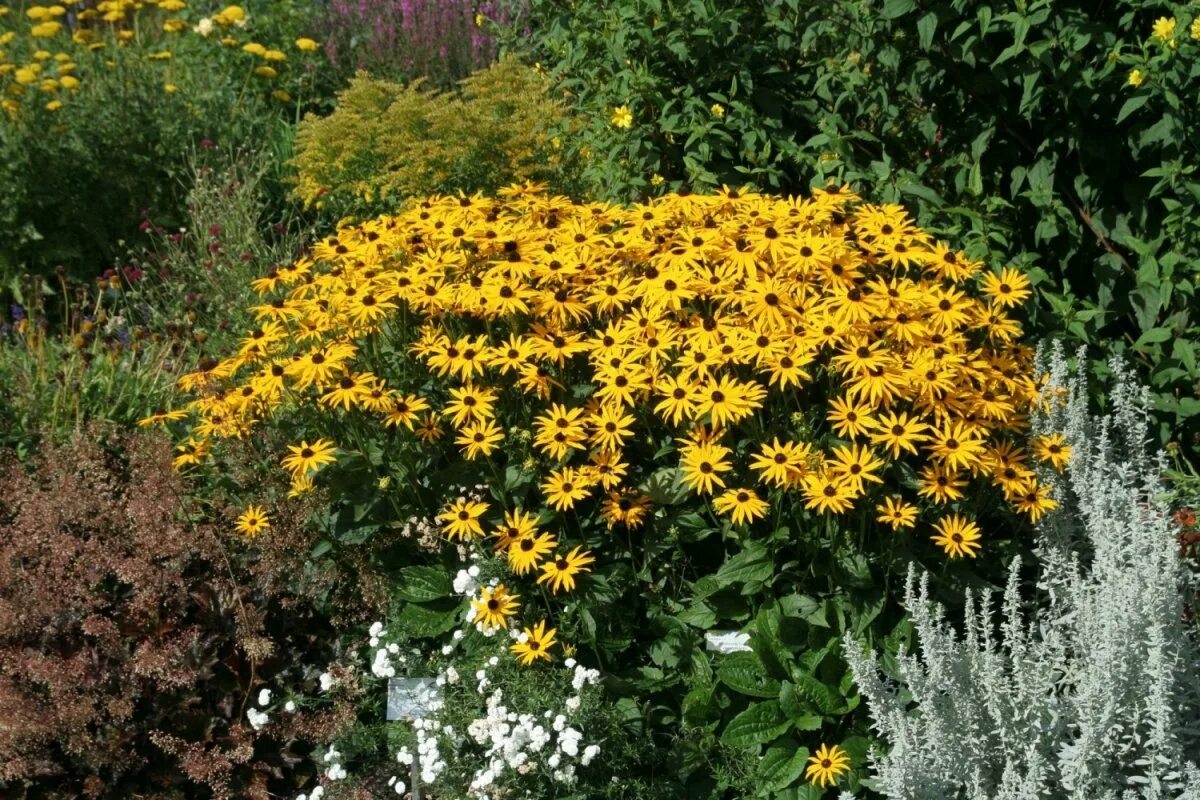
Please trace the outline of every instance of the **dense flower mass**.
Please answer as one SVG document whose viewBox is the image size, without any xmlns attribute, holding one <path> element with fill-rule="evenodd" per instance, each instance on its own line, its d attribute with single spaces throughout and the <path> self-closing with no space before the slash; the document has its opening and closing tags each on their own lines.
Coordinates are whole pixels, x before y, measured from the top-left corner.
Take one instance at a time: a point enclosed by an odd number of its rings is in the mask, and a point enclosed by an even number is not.
<svg viewBox="0 0 1200 800">
<path fill-rule="evenodd" d="M 753 525 L 791 497 L 810 513 L 842 514 L 860 506 L 893 530 L 915 527 L 920 505 L 933 509 L 929 539 L 952 556 L 975 556 L 988 538 L 956 505 L 969 483 L 995 487 L 1010 504 L 1034 519 L 1054 504 L 1031 468 L 1035 459 L 1062 464 L 1048 445 L 1031 454 L 1019 442 L 1038 389 L 1013 311 L 1030 295 L 1028 280 L 1015 269 L 985 272 L 982 264 L 916 228 L 901 207 L 863 204 L 848 187 L 831 186 L 809 198 L 777 198 L 730 189 L 708 196 L 677 194 L 629 207 L 577 203 L 524 184 L 499 197 L 432 197 L 400 213 L 340 230 L 314 246 L 310 255 L 257 281 L 259 328 L 248 333 L 239 352 L 184 377 L 201 395 L 189 406 L 199 417 L 193 449 L 206 453 L 209 440 L 243 437 L 258 423 L 287 407 L 314 409 L 328 424 L 291 448 L 282 462 L 300 493 L 334 456 L 340 424 L 365 419 L 386 435 L 419 437 L 468 461 L 496 460 L 537 470 L 544 510 L 540 514 L 459 498 L 440 515 L 446 536 L 467 542 L 494 534 L 513 574 L 568 593 L 596 559 L 562 530 L 542 531 L 547 522 L 593 502 L 609 527 L 638 528 L 654 510 L 647 479 L 665 468 L 680 492 L 694 493 L 737 526 Z M 382 343 L 411 364 L 403 370 L 379 355 Z M 494 615 L 487 624 L 508 625 L 507 615 Z"/>
<path fill-rule="evenodd" d="M 223 58 L 225 51 L 241 49 L 245 68 L 271 85 L 289 56 L 284 49 L 270 48 L 247 37 L 250 18 L 240 5 L 228 5 L 214 15 L 195 19 L 185 0 L 105 0 L 69 11 L 63 4 L 30 5 L 21 16 L 0 5 L 0 108 L 14 118 L 25 103 L 31 102 L 55 112 L 86 83 L 89 71 L 116 69 L 111 50 L 135 51 L 148 61 L 163 62 L 163 91 L 170 94 L 180 90 L 171 80 L 171 64 L 177 52 L 198 48 L 209 58 Z M 295 41 L 295 49 L 305 54 L 316 50 L 320 45 L 309 37 Z M 272 96 L 283 103 L 292 101 L 286 89 L 274 88 Z"/>
</svg>

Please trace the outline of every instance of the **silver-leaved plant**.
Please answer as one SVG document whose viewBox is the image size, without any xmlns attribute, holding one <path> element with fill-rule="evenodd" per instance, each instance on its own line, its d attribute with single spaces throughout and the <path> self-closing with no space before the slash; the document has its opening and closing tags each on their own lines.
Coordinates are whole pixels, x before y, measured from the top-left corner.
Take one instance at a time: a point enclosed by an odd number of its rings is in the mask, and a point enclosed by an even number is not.
<svg viewBox="0 0 1200 800">
<path fill-rule="evenodd" d="M 847 637 L 844 649 L 879 736 L 891 747 L 871 753 L 872 786 L 889 798 L 999 800 L 1049 797 L 1088 800 L 1200 798 L 1200 650 L 1195 623 L 1187 619 L 1185 603 L 1196 587 L 1179 552 L 1177 534 L 1162 496 L 1164 463 L 1150 448 L 1147 393 L 1118 362 L 1109 415 L 1100 419 L 1089 413 L 1086 377 L 1072 372 L 1060 348 L 1051 346 L 1038 358 L 1051 377 L 1033 427 L 1037 433 L 1064 432 L 1072 453 L 1063 478 L 1054 479 L 1054 495 L 1061 506 L 1038 525 L 1036 585 L 1023 584 L 1020 561 L 1012 563 L 1004 597 L 968 593 L 963 625 L 953 626 L 940 606 L 930 599 L 927 576 L 910 571 L 904 600 L 916 633 L 916 649 L 900 653 L 885 674 L 879 656 Z"/>
</svg>

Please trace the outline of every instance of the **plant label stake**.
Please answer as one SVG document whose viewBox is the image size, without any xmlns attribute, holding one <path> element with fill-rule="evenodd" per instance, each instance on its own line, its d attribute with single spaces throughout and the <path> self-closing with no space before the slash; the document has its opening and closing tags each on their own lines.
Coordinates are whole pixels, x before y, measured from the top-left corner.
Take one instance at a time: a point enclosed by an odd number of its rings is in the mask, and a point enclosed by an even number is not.
<svg viewBox="0 0 1200 800">
<path fill-rule="evenodd" d="M 389 678 L 386 717 L 387 721 L 409 721 L 424 720 L 432 714 L 441 703 L 441 694 L 434 678 Z M 419 748 L 414 747 L 411 765 L 411 800 L 422 800 L 423 796 L 420 779 L 420 753 Z"/>
</svg>

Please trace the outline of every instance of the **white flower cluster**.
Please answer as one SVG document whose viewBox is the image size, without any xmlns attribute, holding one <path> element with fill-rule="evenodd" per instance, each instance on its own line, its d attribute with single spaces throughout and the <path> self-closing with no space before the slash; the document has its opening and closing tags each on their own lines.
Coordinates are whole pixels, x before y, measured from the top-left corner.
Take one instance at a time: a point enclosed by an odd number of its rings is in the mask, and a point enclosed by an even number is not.
<svg viewBox="0 0 1200 800">
<path fill-rule="evenodd" d="M 425 719 L 412 722 L 416 738 L 416 749 L 419 765 L 420 780 L 426 784 L 432 784 L 447 769 L 447 763 L 442 757 L 439 740 L 439 734 L 445 734 L 448 738 L 453 739 L 453 730 L 445 726 L 437 719 Z M 402 747 L 397 754 L 397 761 L 402 764 L 411 764 L 413 756 L 408 749 Z"/>
<path fill-rule="evenodd" d="M 246 713 L 248 721 L 254 730 L 259 730 L 270 721 L 267 713 L 254 708 L 249 708 Z"/>
<path fill-rule="evenodd" d="M 388 634 L 382 622 L 377 621 L 370 626 L 369 633 L 369 646 L 376 649 L 371 666 L 371 671 L 377 678 L 391 678 L 397 676 L 397 664 L 404 667 L 408 662 L 408 655 L 400 652 L 400 645 L 394 642 L 384 644 L 382 640 Z M 419 650 L 413 649 L 410 654 L 420 656 Z"/>
<path fill-rule="evenodd" d="M 347 773 L 341 763 L 341 753 L 331 746 L 322 758 L 329 766 L 325 769 L 325 777 L 332 781 L 342 780 L 347 777 Z"/>
<path fill-rule="evenodd" d="M 468 726 L 467 733 L 470 740 L 484 748 L 482 767 L 475 772 L 469 787 L 477 800 L 486 800 L 493 796 L 494 787 L 507 772 L 512 771 L 520 775 L 526 775 L 544 765 L 556 782 L 569 786 L 575 782 L 577 767 L 590 765 L 600 752 L 599 744 L 583 744 L 583 732 L 572 725 L 570 718 L 583 704 L 578 693 L 564 700 L 566 714 L 548 709 L 540 715 L 510 711 L 503 703 L 503 691 L 496 688 L 486 699 L 486 716 L 473 720 Z M 576 692 L 599 681 L 599 672 L 579 665 L 569 658 L 565 665 L 574 671 L 572 685 Z M 478 688 L 481 693 L 490 685 L 485 668 L 477 672 Z M 492 667 L 498 662 L 494 656 L 488 663 Z"/>
<path fill-rule="evenodd" d="M 473 597 L 477 593 L 479 586 L 478 578 L 480 574 L 480 570 L 478 566 L 473 565 L 467 569 L 460 569 L 457 573 L 452 583 L 453 590 L 460 595 Z"/>
</svg>

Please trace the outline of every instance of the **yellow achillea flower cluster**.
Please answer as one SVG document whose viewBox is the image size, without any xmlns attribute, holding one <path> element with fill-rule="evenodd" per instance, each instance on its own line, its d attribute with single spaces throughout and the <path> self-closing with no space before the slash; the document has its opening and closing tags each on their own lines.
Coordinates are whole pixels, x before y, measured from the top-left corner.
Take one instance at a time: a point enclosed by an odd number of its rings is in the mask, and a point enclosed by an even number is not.
<svg viewBox="0 0 1200 800">
<path fill-rule="evenodd" d="M 969 483 L 996 486 L 1013 506 L 1034 519 L 1055 505 L 1031 468 L 1034 456 L 1019 443 L 1037 393 L 1029 348 L 1018 343 L 1022 325 L 1011 315 L 1031 294 L 1027 278 L 1012 268 L 994 272 L 917 228 L 901 206 L 864 204 L 848 187 L 832 186 L 807 198 L 778 198 L 729 188 L 711 195 L 675 194 L 628 207 L 570 201 L 529 184 L 509 188 L 499 197 L 432 197 L 400 213 L 339 230 L 295 263 L 256 280 L 258 326 L 235 353 L 184 377 L 180 384 L 201 394 L 188 408 L 199 417 L 194 441 L 241 437 L 285 404 L 303 404 L 330 414 L 369 414 L 379 425 L 434 442 L 448 423 L 464 460 L 502 456 L 512 426 L 529 427 L 545 505 L 563 512 L 595 499 L 608 526 L 638 527 L 652 511 L 626 455 L 630 444 L 665 430 L 674 434 L 680 482 L 739 525 L 758 521 L 789 494 L 817 513 L 841 514 L 865 503 L 873 517 L 897 530 L 915 526 L 918 501 L 936 509 L 960 501 Z M 515 575 L 538 571 L 541 582 L 568 592 L 594 559 L 589 552 L 567 551 L 520 509 L 508 511 L 499 533 Z M 284 464 L 298 482 L 336 457 L 326 429 L 292 448 Z M 384 376 L 366 354 L 375 335 L 410 351 L 425 367 L 422 375 Z M 481 538 L 489 521 L 487 503 L 462 500 L 442 514 L 449 537 Z M 977 553 L 976 529 L 954 516 L 929 535 L 952 556 Z M 824 403 L 816 424 L 830 427 L 825 444 L 779 428 L 795 412 Z M 389 385 L 387 380 L 434 389 L 421 393 Z M 901 471 L 918 476 L 917 486 L 902 486 Z M 1038 455 L 1061 467 L 1046 448 Z"/>
<path fill-rule="evenodd" d="M 146 60 L 168 62 L 174 58 L 178 33 L 191 42 L 201 41 L 218 28 L 244 28 L 249 20 L 243 7 L 231 4 L 213 16 L 200 18 L 195 26 L 177 14 L 189 12 L 187 0 L 103 0 L 68 14 L 65 4 L 29 5 L 22 14 L 9 13 L 8 6 L 0 6 L 0 106 L 10 117 L 18 113 L 24 100 L 35 101 L 51 112 L 62 108 L 66 99 L 81 88 L 81 74 L 98 63 L 92 54 L 113 47 L 143 51 Z M 244 46 L 247 53 L 273 65 L 250 63 L 251 72 L 269 80 L 279 76 L 279 63 L 288 60 L 285 52 L 252 42 Z M 303 53 L 316 51 L 320 44 L 306 37 L 296 40 L 295 48 Z M 213 40 L 210 49 L 239 44 L 235 38 L 227 37 L 221 41 Z M 168 80 L 162 85 L 165 93 L 176 93 L 180 88 Z M 274 96 L 291 101 L 286 92 L 275 89 Z M 142 32 L 135 38 L 134 26 Z"/>
</svg>

